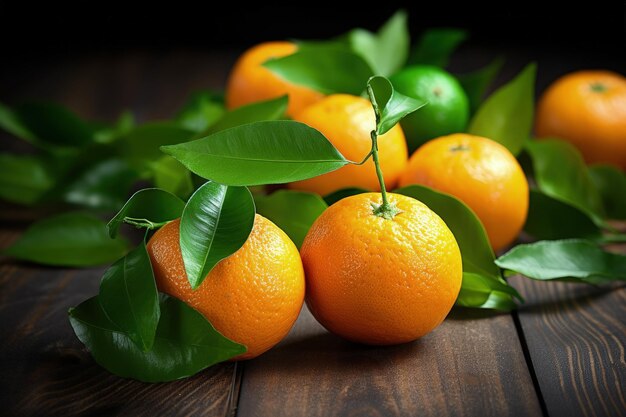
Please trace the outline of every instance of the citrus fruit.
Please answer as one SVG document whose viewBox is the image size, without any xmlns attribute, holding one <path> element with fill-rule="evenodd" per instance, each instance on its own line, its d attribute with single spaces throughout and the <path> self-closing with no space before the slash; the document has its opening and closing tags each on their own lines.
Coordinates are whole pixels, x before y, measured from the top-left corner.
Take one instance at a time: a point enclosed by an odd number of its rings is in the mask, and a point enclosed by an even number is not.
<svg viewBox="0 0 626 417">
<path fill-rule="evenodd" d="M 527 216 L 529 195 L 527 179 L 514 156 L 504 147 L 498 143 L 486 138 L 465 134 L 455 134 L 435 139 L 420 147 L 411 157 L 407 168 L 400 178 L 400 185 L 421 184 L 452 195 L 464 202 L 472 209 L 484 225 L 491 244 L 494 250 L 499 250 L 513 241 L 522 229 Z"/>
<path fill-rule="evenodd" d="M 295 115 L 294 119 L 315 128 L 325 135 L 328 139 L 348 160 L 359 162 L 370 152 L 372 145 L 370 134 L 375 128 L 375 115 L 370 102 L 366 98 L 343 94 L 329 95 Z M 288 184 L 289 188 L 317 193 L 321 195 L 326 195 L 341 188 L 359 187 L 374 191 L 381 190 L 375 169 L 374 163 L 371 159 L 362 165 L 347 165 L 335 171 L 313 178 Z M 404 135 L 400 126 L 396 126 L 378 138 L 380 165 L 384 173 L 386 188 L 392 188 L 406 165 L 408 154 Z"/>
<path fill-rule="evenodd" d="M 397 91 L 407 96 L 429 103 L 421 109 L 407 116 L 402 120 L 401 124 L 407 138 L 410 151 L 414 150 L 429 139 L 444 135 L 463 131 L 467 124 L 469 116 L 469 101 L 466 94 L 458 81 L 450 74 L 444 70 L 437 67 L 424 65 L 408 67 L 391 77 L 391 82 Z"/>
<path fill-rule="evenodd" d="M 327 330 L 354 342 L 376 345 L 390 345 L 412 341 L 428 333 L 442 322 L 452 307 L 459 293 L 462 276 L 462 260 L 456 240 L 441 218 L 419 201 L 402 195 L 387 194 L 390 203 L 395 205 L 401 211 L 390 220 L 374 214 L 372 204 L 381 204 L 381 193 L 366 193 L 345 198 L 331 206 L 314 222 L 302 245 L 301 254 L 306 276 L 307 293 L 306 302 L 312 314 Z"/>
<path fill-rule="evenodd" d="M 218 263 L 196 290 L 192 290 L 186 276 L 179 243 L 179 220 L 170 222 L 157 231 L 146 246 L 152 262 L 158 289 L 185 302 L 203 314 L 219 332 L 228 338 L 247 347 L 247 352 L 235 359 L 247 359 L 255 357 L 266 351 L 283 339 L 294 323 L 302 307 L 305 287 L 303 269 L 298 250 L 284 232 L 268 220 L 257 214 L 253 229 L 244 245 L 234 254 Z"/>
<path fill-rule="evenodd" d="M 605 71 L 579 71 L 564 76 L 553 83 L 546 91 L 538 102 L 535 131 L 538 137 L 555 137 L 569 141 L 580 150 L 588 163 L 609 163 L 626 170 L 626 78 L 616 73 Z"/>
<path fill-rule="evenodd" d="M 321 99 L 323 94 L 306 87 L 293 84 L 281 78 L 262 65 L 266 61 L 272 58 L 278 58 L 290 55 L 297 51 L 297 46 L 290 42 L 267 42 L 255 46 L 245 52 L 237 61 L 229 76 L 225 96 L 226 106 L 230 109 L 255 102 L 275 98 L 286 94 L 290 95 L 287 114 L 291 116 L 305 107 Z"/>
</svg>

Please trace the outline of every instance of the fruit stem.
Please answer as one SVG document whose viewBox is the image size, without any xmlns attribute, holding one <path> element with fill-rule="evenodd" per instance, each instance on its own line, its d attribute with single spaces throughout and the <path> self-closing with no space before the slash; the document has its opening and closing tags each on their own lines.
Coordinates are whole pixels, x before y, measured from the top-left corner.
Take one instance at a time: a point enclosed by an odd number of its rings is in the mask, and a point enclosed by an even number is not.
<svg viewBox="0 0 626 417">
<path fill-rule="evenodd" d="M 378 141 L 377 143 L 378 136 L 376 130 L 372 130 L 371 133 L 372 147 L 371 154 L 375 167 L 381 190 L 382 198 L 382 204 L 373 204 L 373 213 L 378 216 L 390 220 L 401 211 L 393 204 L 389 203 L 388 199 L 383 175 L 378 156 Z"/>
</svg>

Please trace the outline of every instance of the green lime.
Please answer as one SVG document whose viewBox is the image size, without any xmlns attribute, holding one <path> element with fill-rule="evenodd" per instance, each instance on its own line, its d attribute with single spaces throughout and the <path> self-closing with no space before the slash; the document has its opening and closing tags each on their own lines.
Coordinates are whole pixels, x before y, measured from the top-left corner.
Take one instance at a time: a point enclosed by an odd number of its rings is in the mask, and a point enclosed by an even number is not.
<svg viewBox="0 0 626 417">
<path fill-rule="evenodd" d="M 395 89 L 404 95 L 429 102 L 426 106 L 404 118 L 401 123 L 411 152 L 428 140 L 441 136 L 453 133 L 462 132 L 466 127 L 469 116 L 469 104 L 468 99 L 461 85 L 451 74 L 440 68 L 433 66 L 424 66 L 420 65 L 406 68 L 391 77 L 391 81 Z"/>
</svg>

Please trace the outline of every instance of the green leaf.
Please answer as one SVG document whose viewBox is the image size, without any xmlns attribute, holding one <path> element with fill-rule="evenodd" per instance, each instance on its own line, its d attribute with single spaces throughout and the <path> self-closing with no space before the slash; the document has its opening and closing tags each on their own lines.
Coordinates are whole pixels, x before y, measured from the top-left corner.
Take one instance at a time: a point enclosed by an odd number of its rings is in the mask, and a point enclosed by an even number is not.
<svg viewBox="0 0 626 417">
<path fill-rule="evenodd" d="M 116 142 L 119 152 L 129 163 L 134 168 L 141 172 L 148 170 L 151 163 L 163 156 L 158 148 L 164 145 L 169 145 L 178 144 L 189 140 L 193 137 L 193 132 L 187 129 L 181 127 L 171 122 L 155 122 L 139 126 L 131 131 L 124 137 L 120 140 Z"/>
<path fill-rule="evenodd" d="M 511 81 L 498 89 L 480 106 L 471 121 L 469 127 L 469 133 L 494 140 L 506 147 L 515 155 L 519 153 L 530 136 L 533 123 L 534 105 L 534 88 L 536 67 L 534 63 L 526 66 L 522 72 Z"/>
<path fill-rule="evenodd" d="M 578 150 L 568 142 L 557 140 L 534 140 L 526 143 L 526 149 L 531 158 L 535 181 L 539 189 L 545 194 L 553 198 L 573 206 L 584 212 L 592 218 L 597 225 L 602 226 L 604 216 L 601 198 L 588 172 L 585 164 Z"/>
<path fill-rule="evenodd" d="M 246 187 L 231 187 L 212 182 L 207 182 L 197 190 L 190 198 L 185 207 L 181 218 L 180 229 L 180 246 L 187 276 L 192 288 L 197 288 L 217 263 L 234 253 L 241 248 L 247 239 L 254 225 L 255 211 L 254 201 L 250 192 Z"/>
<path fill-rule="evenodd" d="M 215 94 L 207 91 L 193 93 L 191 96 L 176 116 L 175 120 L 179 123 L 181 127 L 194 132 L 200 132 L 204 131 L 222 117 L 225 111 L 223 103 Z"/>
<path fill-rule="evenodd" d="M 131 378 L 147 382 L 158 382 L 175 380 L 193 375 L 210 366 L 244 353 L 247 348 L 229 340 L 216 331 L 210 323 L 199 313 L 175 298 L 161 296 L 160 301 L 161 316 L 159 321 L 153 346 L 150 351 L 145 352 L 136 347 L 127 334 L 108 319 L 96 297 L 88 299 L 75 308 L 69 309 L 69 319 L 76 335 L 90 351 L 96 361 L 110 372 L 118 376 Z"/>
<path fill-rule="evenodd" d="M 107 233 L 105 223 L 93 215 L 79 212 L 71 212 L 44 219 L 34 224 L 11 246 L 4 251 L 5 255 L 11 256 L 19 259 L 47 265 L 81 267 L 107 264 L 125 255 L 128 248 L 128 242 L 122 239 L 111 239 Z"/>
<path fill-rule="evenodd" d="M 178 161 L 170 156 L 165 155 L 153 162 L 149 163 L 149 168 L 152 175 L 155 186 L 185 199 L 194 191 L 194 185 L 189 170 Z"/>
<path fill-rule="evenodd" d="M 551 197 L 537 190 L 530 190 L 530 196 L 528 216 L 524 228 L 525 231 L 536 239 L 548 239 L 587 238 L 594 239 L 601 237 L 601 230 L 593 221 L 589 215 L 574 206 Z"/>
<path fill-rule="evenodd" d="M 288 235 L 299 249 L 308 231 L 313 223 L 324 211 L 328 206 L 320 196 L 312 193 L 287 190 L 279 190 L 268 196 L 260 195 L 255 196 L 255 200 L 257 212 L 272 221 Z"/>
<path fill-rule="evenodd" d="M 429 30 L 424 33 L 416 46 L 411 53 L 408 64 L 410 65 L 421 64 L 438 66 L 442 68 L 447 66 L 450 56 L 454 51 L 467 37 L 467 32 L 459 29 L 438 28 Z"/>
<path fill-rule="evenodd" d="M 494 309 L 504 311 L 509 311 L 518 307 L 512 297 L 518 298 L 523 301 L 520 295 L 514 288 L 503 282 L 479 274 L 464 272 L 461 289 L 455 305 L 464 307 L 475 308 Z"/>
<path fill-rule="evenodd" d="M 395 126 L 402 118 L 426 105 L 427 102 L 414 99 L 395 91 L 391 83 L 387 78 L 380 76 L 374 76 L 369 79 L 367 84 L 368 88 L 368 94 L 377 115 L 377 135 L 383 135 Z"/>
<path fill-rule="evenodd" d="M 504 60 L 501 56 L 492 61 L 486 66 L 470 73 L 458 75 L 457 78 L 465 91 L 469 100 L 470 110 L 473 114 L 478 108 L 487 90 L 498 74 L 504 64 Z"/>
<path fill-rule="evenodd" d="M 266 61 L 263 65 L 282 78 L 295 84 L 306 86 L 326 94 L 337 93 L 346 93 L 356 95 L 361 94 L 367 81 L 374 73 L 365 60 L 347 46 L 339 42 L 327 42 L 323 43 L 299 43 L 297 53 L 281 58 L 274 58 Z"/>
<path fill-rule="evenodd" d="M 363 29 L 357 29 L 353 30 L 347 34 L 348 40 L 353 50 L 363 57 L 376 74 L 387 76 L 392 74 L 403 67 L 407 59 L 409 51 L 410 37 L 407 25 L 407 13 L 401 10 L 393 15 L 380 29 L 376 34 Z"/>
<path fill-rule="evenodd" d="M 228 185 L 256 185 L 285 183 L 309 178 L 333 171 L 349 163 L 320 132 L 304 124 L 293 121 L 264 121 L 234 127 L 194 141 L 177 145 L 162 147 L 163 152 L 174 157 L 194 173 L 204 178 Z"/>
<path fill-rule="evenodd" d="M 107 269 L 102 279 L 98 298 L 103 311 L 111 322 L 115 323 L 116 327 L 124 332 L 135 344 L 139 348 L 145 352 L 152 348 L 160 315 L 159 298 L 150 259 L 144 241 L 139 246 L 117 261 Z"/>
<path fill-rule="evenodd" d="M 337 202 L 347 197 L 364 193 L 371 192 L 363 188 L 353 187 L 346 188 L 340 189 L 332 193 L 325 196 L 324 199 L 328 206 L 332 205 Z"/>
<path fill-rule="evenodd" d="M 593 183 L 600 194 L 604 209 L 608 218 L 621 220 L 626 219 L 626 174 L 613 166 L 607 165 L 595 165 L 588 168 L 589 175 Z"/>
<path fill-rule="evenodd" d="M 495 257 L 483 226 L 471 209 L 461 201 L 450 195 L 439 192 L 424 186 L 412 185 L 395 190 L 394 192 L 414 198 L 425 204 L 442 218 L 455 236 L 463 258 L 463 271 L 482 275 L 495 280 L 500 280 L 500 271 L 494 264 Z"/>
<path fill-rule="evenodd" d="M 530 244 L 518 245 L 497 259 L 496 264 L 502 268 L 516 272 L 533 279 L 540 280 L 562 280 L 595 284 L 619 280 L 626 281 L 626 256 L 605 251 L 591 241 L 583 240 L 560 240 L 556 241 L 541 241 Z"/>
<path fill-rule="evenodd" d="M 48 191 L 55 185 L 55 179 L 49 168 L 48 164 L 40 157 L 30 156 L 24 156 L 2 153 L 0 156 L 0 198 L 12 202 L 20 204 L 29 205 L 37 203 L 43 196 Z"/>
<path fill-rule="evenodd" d="M 223 114 L 223 116 L 207 129 L 201 136 L 204 136 L 230 128 L 245 124 L 268 120 L 277 120 L 284 117 L 288 104 L 288 96 L 285 95 L 277 98 L 245 105 L 229 111 Z"/>
<path fill-rule="evenodd" d="M 185 204 L 183 201 L 176 196 L 166 191 L 156 188 L 149 188 L 138 191 L 132 196 L 128 200 L 123 207 L 110 221 L 107 225 L 108 232 L 111 238 L 116 238 L 121 222 L 127 222 L 136 226 L 150 228 L 154 228 L 158 225 L 181 217 Z"/>
<path fill-rule="evenodd" d="M 19 119 L 19 115 L 9 107 L 0 102 L 0 128 L 19 138 L 31 143 L 36 143 L 37 139 L 34 133 L 30 131 L 28 127 Z"/>
<path fill-rule="evenodd" d="M 125 111 L 120 116 L 114 126 L 105 126 L 98 129 L 94 132 L 94 142 L 102 144 L 109 144 L 128 134 L 135 126 L 135 122 L 134 115 L 129 111 Z"/>
<path fill-rule="evenodd" d="M 119 209 L 124 203 L 130 189 L 133 184 L 138 178 L 138 174 L 127 165 L 124 161 L 117 159 L 109 159 L 98 163 L 91 167 L 68 185 L 64 193 L 64 200 L 67 202 L 80 205 L 94 209 L 99 209 L 107 211 L 114 211 Z"/>
</svg>

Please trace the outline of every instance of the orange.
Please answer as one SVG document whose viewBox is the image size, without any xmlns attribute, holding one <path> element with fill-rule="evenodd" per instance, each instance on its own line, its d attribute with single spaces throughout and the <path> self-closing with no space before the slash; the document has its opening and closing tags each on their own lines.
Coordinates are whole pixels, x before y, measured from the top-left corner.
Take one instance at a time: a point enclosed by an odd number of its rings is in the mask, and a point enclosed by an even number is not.
<svg viewBox="0 0 626 417">
<path fill-rule="evenodd" d="M 535 128 L 537 136 L 561 138 L 570 142 L 580 150 L 587 163 L 609 163 L 626 170 L 626 78 L 616 73 L 605 71 L 580 71 L 563 76 L 552 84 L 543 95 L 538 103 Z"/>
<path fill-rule="evenodd" d="M 267 42 L 255 46 L 248 50 L 239 58 L 231 72 L 227 84 L 225 98 L 227 108 L 231 109 L 258 101 L 272 99 L 287 94 L 289 95 L 289 103 L 287 113 L 290 117 L 305 107 L 321 99 L 323 94 L 309 88 L 293 84 L 281 78 L 262 65 L 266 61 L 272 58 L 278 58 L 290 55 L 297 51 L 297 46 L 290 42 Z"/>
<path fill-rule="evenodd" d="M 529 194 L 527 179 L 514 156 L 504 147 L 496 142 L 486 138 L 465 134 L 454 134 L 429 141 L 417 150 L 411 157 L 407 168 L 400 178 L 400 185 L 421 184 L 452 195 L 466 203 L 476 214 L 484 226 L 492 246 L 496 251 L 503 248 L 514 240 L 521 230 L 527 218 Z"/>
<path fill-rule="evenodd" d="M 196 290 L 192 290 L 185 272 L 179 242 L 179 220 L 168 223 L 155 233 L 147 245 L 148 252 L 151 258 L 158 289 L 187 303 L 205 316 L 219 332 L 228 338 L 247 347 L 247 352 L 235 359 L 248 359 L 258 356 L 282 340 L 292 327 L 302 307 L 305 288 L 303 269 L 297 248 L 282 230 L 260 215 L 256 215 L 253 229 L 244 245 L 234 254 L 218 263 Z"/>
<path fill-rule="evenodd" d="M 419 201 L 402 195 L 388 194 L 390 203 L 395 204 L 400 212 L 389 220 L 373 214 L 372 204 L 381 204 L 381 193 L 366 193 L 345 198 L 331 206 L 314 222 L 303 243 L 301 253 L 307 281 L 307 305 L 314 316 L 326 329 L 351 341 L 376 345 L 388 345 L 409 342 L 427 334 L 441 323 L 449 312 L 459 293 L 462 277 L 462 262 L 459 248 L 453 235 L 441 218 Z"/>
<path fill-rule="evenodd" d="M 294 119 L 315 128 L 325 135 L 332 144 L 349 160 L 359 162 L 370 152 L 372 144 L 370 133 L 375 127 L 375 115 L 369 100 L 360 97 L 342 94 L 328 96 L 297 114 Z M 325 195 L 342 188 L 351 187 L 359 187 L 378 192 L 380 188 L 373 160 L 371 159 L 363 165 L 347 165 L 335 171 L 313 178 L 288 184 L 289 188 Z M 384 174 L 385 184 L 389 190 L 394 187 L 407 162 L 408 152 L 404 134 L 400 126 L 397 125 L 378 139 L 380 165 Z"/>
</svg>

